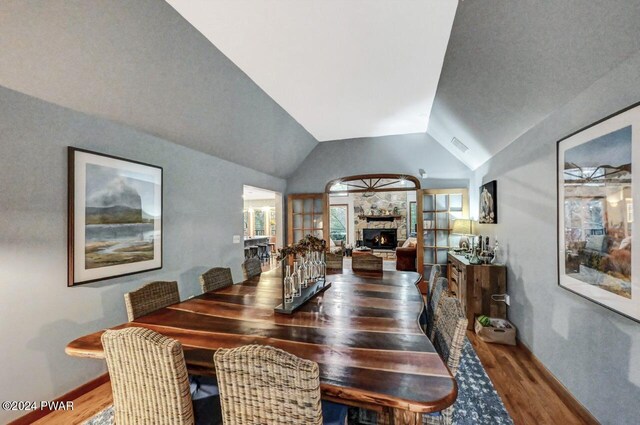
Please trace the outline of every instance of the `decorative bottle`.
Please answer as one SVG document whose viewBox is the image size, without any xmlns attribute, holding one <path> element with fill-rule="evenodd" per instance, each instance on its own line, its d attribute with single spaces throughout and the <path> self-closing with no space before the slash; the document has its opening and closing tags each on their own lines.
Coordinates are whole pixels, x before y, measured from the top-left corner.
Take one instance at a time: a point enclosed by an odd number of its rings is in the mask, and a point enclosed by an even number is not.
<svg viewBox="0 0 640 425">
<path fill-rule="evenodd" d="M 306 266 L 307 259 L 306 257 L 302 257 L 300 261 L 300 263 L 298 267 L 299 279 L 299 287 L 302 288 L 306 288 L 307 286 L 307 264 Z"/>
<path fill-rule="evenodd" d="M 286 265 L 286 274 L 284 280 L 284 302 L 287 303 L 291 303 L 293 299 L 292 282 L 291 270 L 290 265 Z"/>
<path fill-rule="evenodd" d="M 319 278 L 323 280 L 326 280 L 326 266 L 325 257 L 325 253 L 323 250 L 323 252 L 319 254 L 320 259 L 319 264 Z"/>
<path fill-rule="evenodd" d="M 321 272 L 320 271 L 320 252 L 314 252 L 313 259 L 313 281 L 316 282 L 319 280 Z"/>
<path fill-rule="evenodd" d="M 492 262 L 492 264 L 497 265 L 503 265 L 507 262 L 505 257 L 503 248 L 500 246 L 497 238 L 495 238 L 494 248 L 493 250 L 494 256 Z"/>
<path fill-rule="evenodd" d="M 315 282 L 318 275 L 317 273 L 316 254 L 314 251 L 310 251 L 309 254 L 309 285 L 313 285 Z"/>
<path fill-rule="evenodd" d="M 292 296 L 295 297 L 299 297 L 301 294 L 301 277 L 300 275 L 301 269 L 297 261 L 294 261 L 293 269 L 294 271 L 292 277 Z"/>
</svg>

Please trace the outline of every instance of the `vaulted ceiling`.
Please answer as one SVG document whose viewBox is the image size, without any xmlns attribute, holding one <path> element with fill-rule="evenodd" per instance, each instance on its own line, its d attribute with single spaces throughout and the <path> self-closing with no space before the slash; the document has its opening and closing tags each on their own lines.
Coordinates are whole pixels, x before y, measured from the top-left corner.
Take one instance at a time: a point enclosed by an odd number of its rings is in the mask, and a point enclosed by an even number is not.
<svg viewBox="0 0 640 425">
<path fill-rule="evenodd" d="M 276 176 L 285 177 L 292 173 L 317 144 L 316 140 L 285 111 L 169 5 L 161 0 L 107 1 L 31 0 L 2 0 L 0 4 L 0 85 L 80 112 L 114 121 L 206 153 Z"/>
<path fill-rule="evenodd" d="M 640 49 L 640 0 L 566 0 L 547 2 L 490 0 L 332 0 L 314 1 L 286 0 L 142 0 L 126 2 L 71 2 L 64 0 L 7 0 L 0 2 L 0 85 L 79 111 L 116 121 L 161 137 L 276 176 L 290 176 L 319 141 L 417 132 L 428 133 L 470 168 L 474 169 L 577 95 Z M 454 136 L 469 148 L 465 154 L 450 142 Z"/>
<path fill-rule="evenodd" d="M 170 4 L 250 77 L 319 141 L 422 132 L 426 131 L 432 103 L 434 98 L 458 0 L 332 0 L 312 1 L 290 0 L 167 0 Z"/>
<path fill-rule="evenodd" d="M 640 49 L 640 0 L 570 0 L 544 1 L 467 0 L 459 4 L 430 120 L 428 131 L 432 136 L 472 169 L 481 164 L 577 95 Z M 465 154 L 450 142 L 454 136 L 469 148 Z"/>
</svg>

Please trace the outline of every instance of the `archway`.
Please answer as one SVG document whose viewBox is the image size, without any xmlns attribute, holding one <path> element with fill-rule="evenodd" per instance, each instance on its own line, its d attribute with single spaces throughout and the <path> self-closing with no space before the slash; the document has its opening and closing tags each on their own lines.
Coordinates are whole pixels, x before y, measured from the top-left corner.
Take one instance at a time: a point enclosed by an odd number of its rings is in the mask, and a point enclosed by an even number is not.
<svg viewBox="0 0 640 425">
<path fill-rule="evenodd" d="M 416 177 L 407 174 L 379 174 L 354 175 L 332 180 L 325 185 L 326 207 L 328 212 L 327 235 L 332 246 L 345 247 L 348 255 L 352 249 L 370 251 L 384 260 L 386 269 L 411 270 L 422 271 L 417 259 L 417 244 L 419 227 L 417 209 L 417 201 L 421 187 L 420 182 Z M 412 249 L 397 250 L 398 246 L 402 245 L 407 241 L 412 244 Z"/>
</svg>

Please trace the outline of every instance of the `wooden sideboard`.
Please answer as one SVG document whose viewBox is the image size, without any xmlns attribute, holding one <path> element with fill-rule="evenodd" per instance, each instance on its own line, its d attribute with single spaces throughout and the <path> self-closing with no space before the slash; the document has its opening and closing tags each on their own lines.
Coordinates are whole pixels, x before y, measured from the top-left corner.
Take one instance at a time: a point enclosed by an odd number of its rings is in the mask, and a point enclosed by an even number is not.
<svg viewBox="0 0 640 425">
<path fill-rule="evenodd" d="M 468 320 L 468 329 L 473 330 L 476 316 L 481 315 L 507 319 L 507 305 L 503 302 L 494 301 L 490 296 L 500 294 L 505 294 L 507 290 L 506 283 L 506 267 L 493 265 L 472 265 L 464 256 L 448 253 L 448 272 L 449 288 L 452 293 L 459 298 Z"/>
</svg>

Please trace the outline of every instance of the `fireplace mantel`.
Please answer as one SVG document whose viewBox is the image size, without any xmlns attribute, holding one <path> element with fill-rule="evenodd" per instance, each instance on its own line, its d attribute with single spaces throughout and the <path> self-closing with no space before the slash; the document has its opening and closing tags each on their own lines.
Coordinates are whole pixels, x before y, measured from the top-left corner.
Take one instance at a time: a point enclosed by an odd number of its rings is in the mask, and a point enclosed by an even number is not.
<svg viewBox="0 0 640 425">
<path fill-rule="evenodd" d="M 376 221 L 392 221 L 399 220 L 403 218 L 403 216 L 399 215 L 366 215 L 358 217 L 363 220 L 364 218 L 367 222 Z"/>
</svg>

